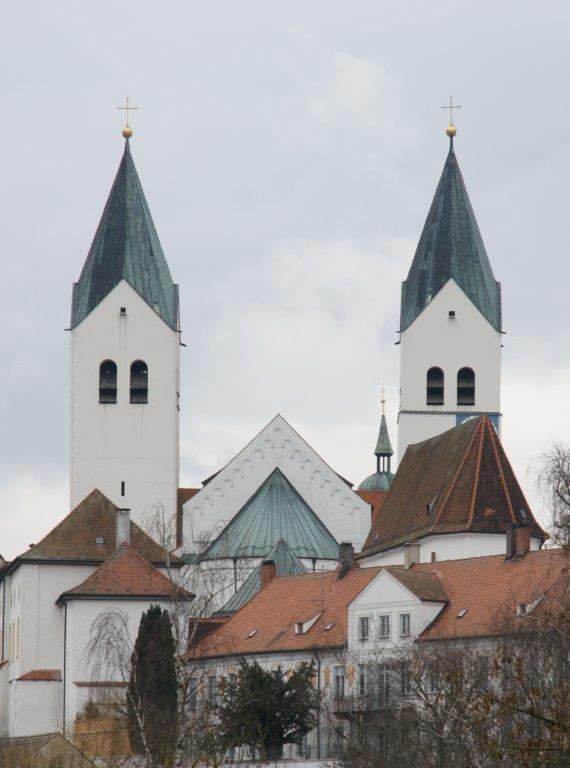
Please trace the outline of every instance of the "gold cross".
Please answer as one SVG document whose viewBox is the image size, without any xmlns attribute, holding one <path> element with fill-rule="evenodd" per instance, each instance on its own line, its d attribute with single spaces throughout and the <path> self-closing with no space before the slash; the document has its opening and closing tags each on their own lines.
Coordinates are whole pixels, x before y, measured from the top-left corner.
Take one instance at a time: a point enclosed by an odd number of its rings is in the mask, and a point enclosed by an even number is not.
<svg viewBox="0 0 570 768">
<path fill-rule="evenodd" d="M 136 107 L 130 106 L 129 101 L 129 97 L 126 97 L 126 106 L 121 106 L 117 107 L 118 110 L 122 110 L 126 111 L 126 127 L 130 127 L 129 124 L 129 111 L 134 111 L 138 110 L 138 107 Z"/>
<path fill-rule="evenodd" d="M 448 109 L 450 112 L 450 124 L 453 125 L 453 109 L 458 109 L 462 107 L 459 105 L 453 104 L 452 97 L 451 95 L 449 105 L 440 107 L 443 109 Z"/>
</svg>

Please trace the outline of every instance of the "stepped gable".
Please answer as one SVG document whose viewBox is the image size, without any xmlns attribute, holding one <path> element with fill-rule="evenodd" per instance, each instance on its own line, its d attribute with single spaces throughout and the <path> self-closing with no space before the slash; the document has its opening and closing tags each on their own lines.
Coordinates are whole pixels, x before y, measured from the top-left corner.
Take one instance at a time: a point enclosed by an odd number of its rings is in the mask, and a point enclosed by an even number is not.
<svg viewBox="0 0 570 768">
<path fill-rule="evenodd" d="M 338 560 L 339 545 L 322 521 L 308 505 L 280 470 L 276 467 L 220 534 L 200 556 L 200 560 L 227 558 L 264 557 L 279 540 L 283 540 L 298 558 Z"/>
<path fill-rule="evenodd" d="M 280 540 L 268 553 L 262 562 L 250 574 L 231 598 L 216 615 L 223 616 L 234 613 L 257 594 L 261 588 L 261 570 L 263 563 L 271 561 L 275 563 L 277 576 L 281 576 L 307 573 L 307 569 L 291 550 L 285 541 Z"/>
<path fill-rule="evenodd" d="M 402 284 L 400 331 L 405 331 L 450 278 L 454 280 L 497 331 L 501 331 L 501 295 L 500 284 L 495 280 L 457 160 L 451 139 L 449 153 L 406 280 Z"/>
<path fill-rule="evenodd" d="M 97 489 L 92 492 L 37 544 L 33 546 L 10 564 L 11 571 L 20 562 L 52 561 L 102 563 L 113 554 L 116 548 L 116 519 L 117 507 Z M 130 539 L 132 547 L 149 562 L 164 567 L 169 561 L 171 566 L 177 568 L 182 566 L 182 561 L 173 555 L 169 556 L 165 549 L 158 544 L 131 520 L 130 525 Z"/>
<path fill-rule="evenodd" d="M 132 596 L 159 599 L 193 599 L 193 595 L 175 584 L 164 574 L 152 565 L 131 546 L 125 542 L 118 547 L 115 552 L 82 583 L 61 595 L 57 602 L 62 602 L 74 598 L 104 597 L 115 598 Z"/>
<path fill-rule="evenodd" d="M 419 637 L 420 641 L 447 640 L 452 638 L 483 637 L 503 634 L 506 627 L 517 621 L 520 605 L 532 615 L 540 616 L 540 610 L 556 614 L 560 606 L 561 591 L 568 606 L 568 578 L 570 561 L 567 553 L 561 549 L 530 551 L 523 556 L 507 560 L 503 555 L 490 556 L 459 560 L 414 564 L 408 573 L 419 574 L 428 572 L 438 577 L 447 597 L 447 604 L 438 616 Z"/>
<path fill-rule="evenodd" d="M 178 288 L 173 282 L 130 151 L 129 142 L 127 138 L 119 168 L 93 241 L 79 279 L 73 290 L 71 328 L 77 326 L 112 290 L 122 280 L 126 280 L 151 308 L 174 330 L 178 330 L 179 323 Z"/>
<path fill-rule="evenodd" d="M 374 567 L 350 569 L 341 580 L 335 571 L 273 578 L 266 586 L 216 631 L 207 637 L 192 650 L 192 656 L 204 658 L 231 655 L 242 655 L 313 649 L 337 648 L 345 646 L 347 636 L 348 606 L 355 598 L 375 577 L 382 569 Z M 317 619 L 307 632 L 295 634 L 295 625 L 300 622 L 309 622 L 313 619 Z"/>
<path fill-rule="evenodd" d="M 396 474 L 391 488 L 382 507 L 382 513 L 374 518 L 361 557 L 433 534 L 464 532 L 491 533 L 504 533 L 513 524 L 528 524 L 531 536 L 544 540 L 546 535 L 534 518 L 494 428 L 486 415 L 465 422 L 438 436 L 408 447 Z"/>
</svg>

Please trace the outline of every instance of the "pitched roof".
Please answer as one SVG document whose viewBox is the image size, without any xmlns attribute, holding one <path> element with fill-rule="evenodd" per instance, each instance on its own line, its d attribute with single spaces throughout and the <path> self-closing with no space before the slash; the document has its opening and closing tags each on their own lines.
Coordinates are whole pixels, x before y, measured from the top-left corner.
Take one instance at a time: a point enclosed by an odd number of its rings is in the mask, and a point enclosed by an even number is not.
<svg viewBox="0 0 570 768">
<path fill-rule="evenodd" d="M 274 578 L 219 629 L 203 640 L 193 651 L 193 656 L 208 657 L 224 655 L 238 655 L 339 647 L 346 643 L 348 606 L 379 572 L 379 568 L 357 568 L 349 570 L 341 580 L 336 571 L 279 577 Z M 313 619 L 318 614 L 318 618 L 307 632 L 295 635 L 295 624 Z"/>
<path fill-rule="evenodd" d="M 169 578 L 152 565 L 131 546 L 126 543 L 122 543 L 113 554 L 84 581 L 74 588 L 65 592 L 58 600 L 64 601 L 74 598 L 101 597 L 128 597 L 163 598 L 172 599 L 175 593 L 178 598 L 188 599 L 194 596 L 174 584 Z"/>
<path fill-rule="evenodd" d="M 20 562 L 31 561 L 39 561 L 104 562 L 116 550 L 116 519 L 117 507 L 98 490 L 94 490 L 39 542 L 33 546 L 11 563 L 10 570 L 14 569 Z M 130 527 L 130 539 L 132 547 L 148 561 L 158 565 L 165 565 L 168 561 L 168 553 L 131 520 Z M 170 555 L 170 564 L 174 567 L 179 567 L 182 563 L 177 557 Z"/>
<path fill-rule="evenodd" d="M 559 549 L 527 552 L 523 557 L 508 560 L 502 555 L 432 563 L 414 564 L 409 573 L 429 572 L 438 578 L 447 597 L 447 604 L 432 624 L 428 626 L 420 636 L 420 641 L 499 635 L 504 631 L 504 620 L 516 618 L 516 606 L 528 604 L 544 595 L 563 580 L 568 589 L 569 560 L 567 552 Z M 460 618 L 459 613 L 464 611 L 464 615 Z"/>
<path fill-rule="evenodd" d="M 306 573 L 307 569 L 292 551 L 285 541 L 279 540 L 260 564 L 253 570 L 235 593 L 216 615 L 224 615 L 234 613 L 253 597 L 261 588 L 261 569 L 264 562 L 273 561 L 276 566 L 276 575 L 281 576 Z"/>
<path fill-rule="evenodd" d="M 448 602 L 447 594 L 441 582 L 436 574 L 428 571 L 418 571 L 405 568 L 401 566 L 386 567 L 386 570 L 406 588 L 421 600 L 431 602 Z"/>
<path fill-rule="evenodd" d="M 468 531 L 482 533 L 505 533 L 509 525 L 529 523 L 531 536 L 543 539 L 547 537 L 534 518 L 494 428 L 486 415 L 466 422 L 440 435 L 407 448 L 382 508 L 382 514 L 373 519 L 372 526 L 361 556 L 384 550 L 432 534 Z"/>
<path fill-rule="evenodd" d="M 392 456 L 393 452 L 387 426 L 386 418 L 384 413 L 382 412 L 380 428 L 376 446 L 374 452 L 376 456 Z"/>
<path fill-rule="evenodd" d="M 493 273 L 451 142 L 450 150 L 423 229 L 407 279 L 402 283 L 401 318 L 400 330 L 405 330 L 452 277 L 480 311 L 497 330 L 501 331 L 501 298 L 500 285 L 495 279 Z"/>
<path fill-rule="evenodd" d="M 201 560 L 208 559 L 244 557 L 265 557 L 271 548 L 280 540 L 284 540 L 297 557 L 338 560 L 339 545 L 324 524 L 308 505 L 280 470 L 276 467 L 253 495 L 200 557 Z"/>
<path fill-rule="evenodd" d="M 62 679 L 61 669 L 36 669 L 28 672 L 28 673 L 21 675 L 18 679 L 18 681 L 35 681 L 60 682 Z"/>
<path fill-rule="evenodd" d="M 126 280 L 158 315 L 173 329 L 178 329 L 178 291 L 172 280 L 170 273 L 130 151 L 127 139 L 121 162 L 101 219 L 78 282 L 74 285 L 72 309 L 71 327 L 78 325 L 110 292 L 122 279 Z"/>
</svg>

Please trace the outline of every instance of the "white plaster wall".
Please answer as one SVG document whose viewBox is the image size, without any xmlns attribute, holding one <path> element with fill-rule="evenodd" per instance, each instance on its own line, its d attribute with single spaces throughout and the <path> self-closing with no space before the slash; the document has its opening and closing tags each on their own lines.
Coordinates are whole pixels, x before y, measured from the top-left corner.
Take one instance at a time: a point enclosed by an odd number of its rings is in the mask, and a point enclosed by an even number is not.
<svg viewBox="0 0 570 768">
<path fill-rule="evenodd" d="M 453 560 L 492 555 L 506 555 L 506 534 L 457 533 L 428 536 L 418 542 L 420 546 L 420 562 L 430 562 L 434 552 L 436 561 Z M 368 567 L 382 565 L 399 565 L 404 563 L 404 547 L 398 547 L 387 551 L 369 555 L 359 560 L 360 567 Z M 540 539 L 531 538 L 531 550 L 536 550 L 540 548 Z"/>
<path fill-rule="evenodd" d="M 183 550 L 189 552 L 202 551 L 205 541 L 212 540 L 243 506 L 273 470 L 278 466 L 301 496 L 324 523 L 338 542 L 350 541 L 359 552 L 370 528 L 370 506 L 355 493 L 292 428 L 279 414 L 227 465 L 202 489 L 184 505 Z"/>
<path fill-rule="evenodd" d="M 54 681 L 17 681 L 13 681 L 10 687 L 10 715 L 9 732 L 11 737 L 31 736 L 60 730 L 62 725 L 61 714 L 62 683 Z"/>
<path fill-rule="evenodd" d="M 158 503 L 163 505 L 168 520 L 176 513 L 179 458 L 179 334 L 168 327 L 124 279 L 106 297 L 71 333 L 71 500 L 73 508 L 96 487 L 119 506 L 129 508 L 133 519 L 140 524 L 147 508 Z M 130 366 L 137 358 L 146 361 L 149 373 L 149 396 L 147 404 L 130 404 L 129 399 Z M 114 359 L 118 368 L 118 400 L 116 404 L 99 404 L 99 365 L 106 359 Z M 121 481 L 125 481 L 125 495 L 121 496 Z M 126 307 L 126 316 L 120 316 L 120 307 Z"/>
<path fill-rule="evenodd" d="M 398 432 L 398 459 L 402 458 L 408 444 L 422 441 L 456 425 L 455 413 L 500 413 L 501 336 L 479 311 L 454 280 L 450 279 L 408 328 L 401 334 L 400 351 L 400 408 Z M 426 373 L 431 366 L 438 366 L 445 372 L 444 406 L 426 406 Z M 472 367 L 476 376 L 475 406 L 457 406 L 457 371 L 464 366 Z M 449 310 L 456 310 L 456 319 L 449 319 Z M 424 413 L 406 413 L 409 411 L 419 411 Z"/>
<path fill-rule="evenodd" d="M 90 689 L 86 687 L 79 687 L 75 684 L 93 681 L 93 672 L 85 650 L 90 639 L 93 623 L 98 616 L 108 610 L 121 611 L 127 618 L 130 644 L 134 644 L 137 635 L 142 614 L 153 604 L 168 606 L 168 602 L 139 600 L 85 600 L 73 599 L 68 602 L 66 659 L 65 664 L 66 728 L 72 729 L 76 717 L 82 710 L 90 695 Z M 120 671 L 109 666 L 100 671 L 99 681 L 119 681 L 123 679 Z"/>
</svg>

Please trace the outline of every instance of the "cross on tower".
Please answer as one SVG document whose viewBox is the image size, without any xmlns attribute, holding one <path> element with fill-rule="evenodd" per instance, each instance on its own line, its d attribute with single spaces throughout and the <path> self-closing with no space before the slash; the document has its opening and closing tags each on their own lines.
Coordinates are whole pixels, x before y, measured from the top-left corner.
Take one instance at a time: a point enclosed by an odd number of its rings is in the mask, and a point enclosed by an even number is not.
<svg viewBox="0 0 570 768">
<path fill-rule="evenodd" d="M 440 108 L 444 109 L 448 109 L 450 113 L 450 125 L 453 125 L 453 109 L 457 109 L 461 108 L 461 105 L 459 105 L 453 104 L 452 96 L 450 96 L 449 105 L 443 106 Z"/>
<path fill-rule="evenodd" d="M 124 137 L 129 139 L 132 135 L 132 130 L 129 124 L 129 112 L 138 110 L 138 107 L 134 107 L 129 104 L 129 97 L 126 97 L 126 105 L 117 107 L 118 110 L 122 110 L 126 111 L 126 122 L 122 132 Z"/>
</svg>

